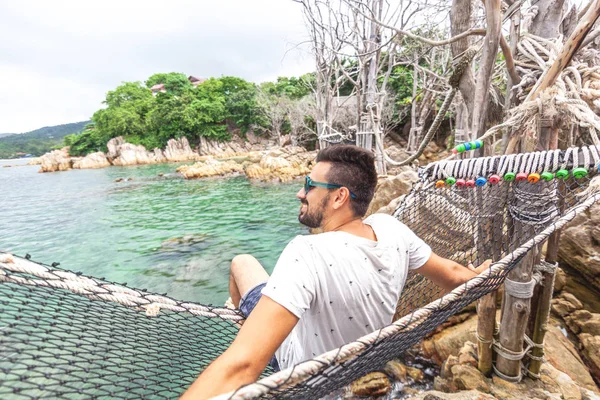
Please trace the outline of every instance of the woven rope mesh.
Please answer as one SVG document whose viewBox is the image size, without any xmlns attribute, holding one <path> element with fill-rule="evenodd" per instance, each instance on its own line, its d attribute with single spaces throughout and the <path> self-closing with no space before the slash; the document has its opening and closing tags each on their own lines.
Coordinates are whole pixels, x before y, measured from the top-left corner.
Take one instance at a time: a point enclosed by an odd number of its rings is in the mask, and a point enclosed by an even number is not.
<svg viewBox="0 0 600 400">
<path fill-rule="evenodd" d="M 133 290 L 97 279 L 89 279 L 16 257 L 13 262 L 0 252 L 0 399 L 62 398 L 67 399 L 128 399 L 132 398 L 171 399 L 181 394 L 210 362 L 227 348 L 238 331 L 236 320 L 241 314 L 218 308 L 182 303 L 166 297 Z M 344 360 L 336 359 L 324 365 L 316 375 L 298 376 L 302 363 L 290 371 L 281 371 L 294 379 L 276 383 L 265 380 L 244 389 L 259 388 L 263 398 L 307 399 L 324 396 L 369 372 L 380 368 L 389 360 L 399 356 L 451 316 L 480 297 L 498 288 L 509 271 L 523 257 L 511 256 L 515 250 L 547 228 L 554 226 L 561 217 L 596 193 L 591 191 L 584 192 L 597 173 L 597 168 L 581 179 L 553 180 L 546 182 L 504 182 L 472 188 L 445 187 L 437 189 L 433 184 L 438 177 L 430 168 L 421 173 L 421 180 L 394 214 L 430 245 L 436 253 L 465 265 L 471 262 L 476 266 L 489 257 L 496 261 L 508 257 L 507 267 L 497 274 L 489 275 L 478 285 L 454 300 L 441 302 L 429 316 L 412 318 L 414 311 L 443 295 L 432 283 L 418 275 L 410 276 L 397 307 L 397 317 L 404 317 L 396 333 L 368 343 L 363 351 Z M 152 313 L 151 303 L 160 303 L 161 311 Z M 261 376 L 266 377 L 273 372 L 267 368 Z"/>
</svg>

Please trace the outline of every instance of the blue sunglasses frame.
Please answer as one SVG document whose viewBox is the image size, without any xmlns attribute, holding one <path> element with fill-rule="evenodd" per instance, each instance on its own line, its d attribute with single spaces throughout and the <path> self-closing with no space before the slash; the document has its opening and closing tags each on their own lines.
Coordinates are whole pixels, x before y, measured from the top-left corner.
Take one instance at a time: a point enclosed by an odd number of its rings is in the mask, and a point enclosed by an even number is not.
<svg viewBox="0 0 600 400">
<path fill-rule="evenodd" d="M 311 187 L 321 187 L 329 189 L 335 189 L 345 187 L 342 185 L 335 184 L 313 181 L 308 175 L 306 176 L 305 177 L 305 181 L 304 186 L 305 196 L 310 191 Z M 356 195 L 349 191 L 351 199 L 357 199 Z"/>
</svg>

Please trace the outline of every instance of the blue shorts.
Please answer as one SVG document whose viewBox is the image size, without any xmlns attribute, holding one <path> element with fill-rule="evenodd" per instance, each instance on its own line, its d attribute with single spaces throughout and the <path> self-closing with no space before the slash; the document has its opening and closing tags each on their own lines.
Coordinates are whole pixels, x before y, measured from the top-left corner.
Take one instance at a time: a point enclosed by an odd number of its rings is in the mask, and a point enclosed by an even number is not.
<svg viewBox="0 0 600 400">
<path fill-rule="evenodd" d="M 253 310 L 262 296 L 261 291 L 265 287 L 267 282 L 263 282 L 251 288 L 241 299 L 240 302 L 240 309 L 244 316 L 247 318 Z M 274 355 L 269 364 L 276 372 L 280 370 L 278 363 Z"/>
</svg>

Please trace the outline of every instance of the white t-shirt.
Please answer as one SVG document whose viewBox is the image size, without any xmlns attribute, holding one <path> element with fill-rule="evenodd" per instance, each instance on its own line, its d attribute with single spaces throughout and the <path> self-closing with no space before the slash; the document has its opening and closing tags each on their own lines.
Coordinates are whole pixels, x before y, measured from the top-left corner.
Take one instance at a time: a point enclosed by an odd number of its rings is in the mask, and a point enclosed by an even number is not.
<svg viewBox="0 0 600 400">
<path fill-rule="evenodd" d="M 262 293 L 281 305 L 298 317 L 299 321 L 275 354 L 280 367 L 284 369 L 355 340 L 365 335 L 390 324 L 409 270 L 421 267 L 430 257 L 431 249 L 406 226 L 393 217 L 385 214 L 374 214 L 363 221 L 373 228 L 377 238 L 376 242 L 344 232 L 329 232 L 321 234 L 295 237 L 283 251 Z"/>
</svg>

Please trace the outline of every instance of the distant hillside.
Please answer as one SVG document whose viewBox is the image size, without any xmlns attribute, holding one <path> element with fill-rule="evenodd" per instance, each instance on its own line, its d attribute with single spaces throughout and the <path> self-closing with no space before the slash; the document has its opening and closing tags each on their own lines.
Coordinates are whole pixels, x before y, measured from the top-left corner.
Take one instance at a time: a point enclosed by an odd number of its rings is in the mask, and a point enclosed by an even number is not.
<svg viewBox="0 0 600 400">
<path fill-rule="evenodd" d="M 21 134 L 0 134 L 0 159 L 5 158 L 14 158 L 19 157 L 25 154 L 31 154 L 34 156 L 39 156 L 51 150 L 53 147 L 61 145 L 65 136 L 71 134 L 81 132 L 90 121 L 81 121 L 83 122 L 72 123 L 54 126 L 45 127 Z"/>
</svg>

